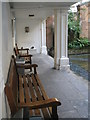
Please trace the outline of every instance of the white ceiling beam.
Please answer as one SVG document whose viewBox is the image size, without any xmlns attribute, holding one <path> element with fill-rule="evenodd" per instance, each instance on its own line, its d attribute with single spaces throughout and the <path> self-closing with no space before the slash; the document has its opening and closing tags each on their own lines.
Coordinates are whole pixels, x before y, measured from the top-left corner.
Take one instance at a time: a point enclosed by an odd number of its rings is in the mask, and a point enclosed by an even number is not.
<svg viewBox="0 0 90 120">
<path fill-rule="evenodd" d="M 76 3 L 74 2 L 79 2 L 81 0 L 5 0 L 5 1 L 9 2 L 7 1 L 14 2 L 71 2 Z"/>
</svg>

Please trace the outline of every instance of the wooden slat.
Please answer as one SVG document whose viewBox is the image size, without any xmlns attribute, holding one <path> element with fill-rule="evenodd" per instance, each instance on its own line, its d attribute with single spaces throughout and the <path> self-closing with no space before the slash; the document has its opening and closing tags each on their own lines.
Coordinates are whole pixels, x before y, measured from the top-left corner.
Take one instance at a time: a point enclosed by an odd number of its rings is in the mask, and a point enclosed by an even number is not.
<svg viewBox="0 0 90 120">
<path fill-rule="evenodd" d="M 29 102 L 30 104 L 31 100 L 29 94 L 29 89 L 27 85 L 26 78 L 25 74 L 23 77 L 24 85 L 25 94 L 26 102 L 27 104 Z M 29 111 L 31 116 L 33 115 L 33 111 L 31 110 Z"/>
<path fill-rule="evenodd" d="M 41 95 L 37 85 L 37 83 L 33 74 L 31 76 L 34 86 L 38 99 L 39 100 L 43 100 L 43 99 L 42 95 Z M 41 109 L 43 114 L 44 118 L 50 118 L 50 117 L 46 108 L 43 108 Z"/>
<path fill-rule="evenodd" d="M 20 75 L 19 75 L 19 93 L 20 103 L 24 103 L 25 102 L 24 99 L 24 93 L 22 80 L 22 76 Z"/>
<path fill-rule="evenodd" d="M 38 101 L 37 100 L 37 99 L 34 92 L 31 80 L 29 75 L 27 75 L 27 77 L 29 85 L 30 93 L 32 98 L 32 102 Z M 39 109 L 35 109 L 37 110 L 33 110 L 35 111 L 35 115 L 40 116 L 40 110 Z"/>
<path fill-rule="evenodd" d="M 25 94 L 26 102 L 31 102 L 30 99 L 29 92 L 26 80 L 26 78 L 27 77 L 23 76 L 24 86 Z"/>
<path fill-rule="evenodd" d="M 37 81 L 37 83 L 38 83 L 41 90 L 43 96 L 45 100 L 48 99 L 49 99 L 49 98 L 46 93 L 40 80 L 37 73 L 36 75 L 35 73 L 35 77 Z M 51 115 L 52 113 L 52 108 L 51 107 L 48 108 L 50 112 Z"/>
<path fill-rule="evenodd" d="M 38 83 L 40 88 L 43 95 L 44 99 L 49 99 L 49 98 L 46 93 L 40 80 L 37 74 L 36 73 L 35 77 L 37 81 L 37 83 Z"/>
</svg>

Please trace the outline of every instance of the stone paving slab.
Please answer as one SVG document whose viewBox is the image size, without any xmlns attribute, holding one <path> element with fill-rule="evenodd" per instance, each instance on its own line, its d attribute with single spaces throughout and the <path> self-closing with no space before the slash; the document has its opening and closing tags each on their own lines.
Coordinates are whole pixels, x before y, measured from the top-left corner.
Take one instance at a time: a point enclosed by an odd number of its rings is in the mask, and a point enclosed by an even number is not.
<svg viewBox="0 0 90 120">
<path fill-rule="evenodd" d="M 69 69 L 65 70 L 57 70 L 53 69 L 54 63 L 54 62 L 53 58 L 49 57 L 48 55 L 38 54 L 33 56 L 33 63 L 34 63 L 38 64 L 38 73 L 41 81 L 47 93 L 50 98 L 54 97 L 58 98 L 61 102 L 62 103 L 61 107 L 58 107 L 58 112 L 59 118 L 88 118 L 88 81 L 81 77 L 75 74 L 70 70 Z"/>
</svg>

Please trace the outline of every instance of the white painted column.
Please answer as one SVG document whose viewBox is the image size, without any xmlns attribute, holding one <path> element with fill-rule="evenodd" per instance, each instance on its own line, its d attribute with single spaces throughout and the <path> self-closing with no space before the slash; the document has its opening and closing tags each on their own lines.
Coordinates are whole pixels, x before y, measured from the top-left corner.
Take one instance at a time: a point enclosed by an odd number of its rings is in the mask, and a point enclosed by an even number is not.
<svg viewBox="0 0 90 120">
<path fill-rule="evenodd" d="M 64 69 L 69 68 L 69 64 L 68 51 L 67 53 L 68 47 L 68 41 L 67 43 L 68 39 L 68 11 L 66 10 L 55 10 L 55 54 L 54 63 L 54 67 L 57 69 Z"/>
<path fill-rule="evenodd" d="M 13 47 L 15 47 L 16 39 L 16 23 L 15 12 L 13 11 L 11 11 L 11 15 L 12 25 L 12 37 L 13 43 Z"/>
<path fill-rule="evenodd" d="M 68 10 L 61 10 L 61 44 L 60 47 L 61 49 L 60 52 L 61 50 L 60 55 L 60 68 L 70 68 L 68 54 Z"/>
<path fill-rule="evenodd" d="M 15 19 L 13 17 L 12 24 L 12 33 L 13 45 L 15 48 Z"/>
<path fill-rule="evenodd" d="M 46 21 L 45 19 L 42 23 L 41 33 L 42 31 L 41 36 L 41 53 L 46 54 L 47 54 L 46 39 Z"/>
<path fill-rule="evenodd" d="M 57 69 L 61 68 L 60 67 L 60 10 L 55 10 L 54 13 L 55 18 L 54 16 L 54 18 L 55 22 L 54 20 L 55 24 L 55 31 L 54 29 L 55 33 L 55 39 L 54 37 L 55 40 L 54 45 L 55 43 L 55 47 L 54 51 L 55 49 L 54 54 L 54 67 Z"/>
</svg>

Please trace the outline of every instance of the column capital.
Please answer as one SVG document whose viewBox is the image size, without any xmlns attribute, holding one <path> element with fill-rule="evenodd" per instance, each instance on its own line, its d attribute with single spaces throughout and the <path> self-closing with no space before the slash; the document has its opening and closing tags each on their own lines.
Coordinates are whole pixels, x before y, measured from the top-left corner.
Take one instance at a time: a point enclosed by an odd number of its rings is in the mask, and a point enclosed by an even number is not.
<svg viewBox="0 0 90 120">
<path fill-rule="evenodd" d="M 68 8 L 65 8 L 61 9 L 54 9 L 54 14 L 59 13 L 62 15 L 67 15 L 68 13 Z"/>
<path fill-rule="evenodd" d="M 65 9 L 63 9 L 59 11 L 61 12 L 60 13 L 64 15 L 67 15 L 68 13 L 68 9 L 63 10 Z"/>
</svg>

